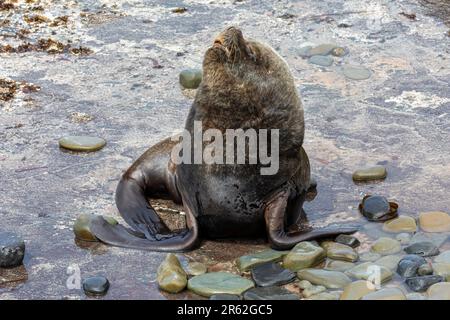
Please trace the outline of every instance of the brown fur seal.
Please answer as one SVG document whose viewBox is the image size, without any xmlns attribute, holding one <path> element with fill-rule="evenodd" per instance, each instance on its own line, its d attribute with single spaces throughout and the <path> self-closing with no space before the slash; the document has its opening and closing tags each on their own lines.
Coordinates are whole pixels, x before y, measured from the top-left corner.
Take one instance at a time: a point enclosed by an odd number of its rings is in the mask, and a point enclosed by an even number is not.
<svg viewBox="0 0 450 320">
<path fill-rule="evenodd" d="M 279 168 L 275 175 L 261 175 L 261 164 L 191 164 L 187 163 L 175 164 L 171 161 L 171 152 L 176 143 L 167 139 L 147 150 L 126 172 L 119 183 L 116 194 L 116 202 L 121 215 L 133 230 L 118 225 L 112 226 L 101 218 L 94 221 L 91 228 L 95 235 L 103 242 L 118 246 L 157 251 L 183 251 L 195 248 L 201 236 L 214 238 L 254 236 L 266 233 L 272 247 L 276 249 L 287 249 L 302 241 L 344 233 L 353 233 L 357 229 L 350 226 L 335 228 L 311 229 L 297 228 L 297 232 L 289 233 L 290 225 L 296 225 L 305 216 L 302 207 L 310 182 L 310 169 L 308 157 L 302 147 L 304 132 L 303 108 L 292 76 L 285 61 L 270 47 L 258 42 L 245 39 L 239 29 L 230 26 L 215 39 L 213 46 L 206 51 L 203 63 L 203 78 L 188 116 L 185 127 L 188 132 L 194 135 L 194 121 L 202 121 L 202 130 L 217 129 L 225 136 L 226 129 L 279 129 Z M 186 229 L 176 233 L 171 232 L 148 202 L 147 198 L 165 197 L 182 204 L 186 213 Z"/>
</svg>

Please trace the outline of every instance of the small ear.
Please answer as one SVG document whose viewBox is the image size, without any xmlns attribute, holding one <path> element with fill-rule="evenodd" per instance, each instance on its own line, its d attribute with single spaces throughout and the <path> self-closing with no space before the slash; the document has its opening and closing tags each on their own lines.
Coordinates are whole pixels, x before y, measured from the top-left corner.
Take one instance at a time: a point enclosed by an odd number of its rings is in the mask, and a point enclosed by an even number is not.
<svg viewBox="0 0 450 320">
<path fill-rule="evenodd" d="M 256 54 L 253 51 L 250 47 L 250 46 L 247 45 L 246 48 L 246 52 L 249 58 L 254 62 L 258 61 L 257 60 Z"/>
</svg>

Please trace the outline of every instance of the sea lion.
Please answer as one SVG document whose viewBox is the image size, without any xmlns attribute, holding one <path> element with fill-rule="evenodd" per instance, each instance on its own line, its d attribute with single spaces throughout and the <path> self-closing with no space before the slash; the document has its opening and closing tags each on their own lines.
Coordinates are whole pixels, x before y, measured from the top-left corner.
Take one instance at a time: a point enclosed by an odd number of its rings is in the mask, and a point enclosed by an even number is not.
<svg viewBox="0 0 450 320">
<path fill-rule="evenodd" d="M 202 130 L 215 129 L 225 135 L 226 129 L 279 129 L 279 154 L 277 174 L 261 175 L 262 164 L 238 164 L 174 163 L 171 153 L 178 142 L 169 138 L 148 149 L 122 176 L 116 191 L 116 204 L 121 215 L 133 230 L 120 225 L 110 225 L 101 217 L 92 222 L 91 229 L 100 240 L 111 245 L 156 251 L 184 251 L 192 249 L 199 243 L 200 237 L 218 238 L 231 237 L 252 237 L 265 233 L 272 247 L 276 249 L 288 249 L 301 241 L 356 232 L 355 226 L 317 229 L 297 227 L 295 232 L 289 232 L 291 226 L 297 226 L 305 216 L 302 206 L 310 184 L 310 167 L 308 157 L 302 146 L 304 135 L 304 120 L 302 104 L 287 64 L 273 49 L 262 43 L 244 38 L 241 31 L 235 27 L 229 27 L 219 34 L 205 54 L 203 62 L 203 79 L 199 87 L 185 124 L 186 131 L 194 135 L 194 123 L 201 120 Z M 146 199 L 162 197 L 183 205 L 186 215 L 186 229 L 172 233 Z"/>
</svg>

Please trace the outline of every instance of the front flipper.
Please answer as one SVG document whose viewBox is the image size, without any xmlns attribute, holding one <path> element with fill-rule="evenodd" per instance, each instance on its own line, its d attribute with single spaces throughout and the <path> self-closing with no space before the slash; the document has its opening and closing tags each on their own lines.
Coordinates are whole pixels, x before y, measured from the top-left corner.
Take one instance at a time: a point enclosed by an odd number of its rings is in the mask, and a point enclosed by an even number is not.
<svg viewBox="0 0 450 320">
<path fill-rule="evenodd" d="M 357 231 L 359 229 L 354 226 L 341 226 L 334 228 L 329 227 L 317 229 L 304 229 L 294 233 L 287 233 L 285 229 L 285 218 L 289 195 L 289 191 L 282 191 L 274 196 L 271 201 L 267 203 L 264 214 L 265 218 L 267 232 L 270 243 L 273 249 L 281 250 L 290 249 L 298 243 L 302 241 L 315 240 L 313 239 L 335 236 L 339 234 L 351 234 Z"/>
</svg>

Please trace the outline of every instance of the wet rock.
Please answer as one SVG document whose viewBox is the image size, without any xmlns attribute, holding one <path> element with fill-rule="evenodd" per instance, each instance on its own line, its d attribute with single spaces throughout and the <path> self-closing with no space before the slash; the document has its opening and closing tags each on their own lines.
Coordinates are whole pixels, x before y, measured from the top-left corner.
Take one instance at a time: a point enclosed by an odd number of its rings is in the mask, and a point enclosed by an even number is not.
<svg viewBox="0 0 450 320">
<path fill-rule="evenodd" d="M 102 276 L 94 276 L 85 279 L 82 284 L 85 294 L 89 296 L 101 296 L 106 294 L 110 286 L 108 279 Z"/>
<path fill-rule="evenodd" d="M 330 66 L 333 64 L 333 60 L 332 58 L 328 56 L 314 55 L 315 56 L 311 56 L 308 60 L 309 63 L 314 64 L 321 66 Z"/>
<path fill-rule="evenodd" d="M 360 255 L 360 261 L 365 262 L 373 262 L 381 258 L 382 256 L 380 254 L 373 252 L 367 252 Z"/>
<path fill-rule="evenodd" d="M 430 275 L 433 274 L 433 269 L 431 265 L 427 263 L 422 265 L 418 268 L 417 273 L 420 276 Z"/>
<path fill-rule="evenodd" d="M 211 273 L 207 273 L 193 277 L 188 282 L 188 289 L 197 294 L 203 296 L 208 297 L 214 294 L 228 294 L 241 295 L 245 291 L 253 287 L 254 287 L 254 283 L 247 279 L 228 272 L 213 272 Z"/>
<path fill-rule="evenodd" d="M 239 295 L 227 294 L 214 294 L 210 296 L 209 300 L 241 300 L 241 297 Z"/>
<path fill-rule="evenodd" d="M 406 297 L 402 290 L 398 288 L 385 288 L 378 291 L 373 292 L 366 295 L 361 299 L 363 300 L 406 300 Z"/>
<path fill-rule="evenodd" d="M 312 267 L 318 264 L 323 261 L 326 256 L 325 250 L 322 248 L 310 242 L 300 242 L 284 257 L 283 264 L 284 267 L 293 271 L 297 271 L 305 268 Z"/>
<path fill-rule="evenodd" d="M 206 265 L 203 264 L 198 262 L 189 262 L 185 268 L 184 269 L 186 273 L 190 276 L 195 276 L 206 273 L 207 272 L 207 268 Z"/>
<path fill-rule="evenodd" d="M 253 288 L 248 290 L 243 294 L 244 300 L 299 300 L 298 296 L 283 288 L 279 287 L 271 286 L 273 287 L 259 287 Z"/>
<path fill-rule="evenodd" d="M 430 242 L 434 244 L 438 248 L 446 241 L 448 237 L 448 234 L 444 233 L 445 234 L 439 233 L 429 233 L 417 232 L 411 239 L 411 244 L 422 242 Z"/>
<path fill-rule="evenodd" d="M 181 72 L 179 76 L 179 81 L 182 86 L 186 89 L 194 89 L 198 88 L 202 80 L 202 70 L 200 69 L 186 69 Z"/>
<path fill-rule="evenodd" d="M 387 174 L 387 171 L 385 167 L 381 166 L 374 166 L 369 168 L 359 169 L 357 170 L 353 173 L 352 178 L 355 181 L 365 181 L 378 180 L 386 178 Z"/>
<path fill-rule="evenodd" d="M 73 231 L 77 239 L 85 241 L 99 241 L 91 231 L 90 228 L 91 221 L 100 216 L 92 214 L 80 214 L 77 218 L 73 226 Z M 112 217 L 105 216 L 104 218 L 109 224 L 114 225 L 118 224 L 117 220 Z"/>
<path fill-rule="evenodd" d="M 375 261 L 375 264 L 378 265 L 383 266 L 387 268 L 392 271 L 396 270 L 398 265 L 398 264 L 402 258 L 402 256 L 396 255 L 387 255 L 389 256 L 385 256 Z"/>
<path fill-rule="evenodd" d="M 450 250 L 448 251 L 444 251 L 434 258 L 434 262 L 441 263 L 449 263 L 450 265 Z"/>
<path fill-rule="evenodd" d="M 298 287 L 303 290 L 311 287 L 312 286 L 311 282 L 310 282 L 306 280 L 301 280 L 300 282 L 299 280 Z"/>
<path fill-rule="evenodd" d="M 69 136 L 59 139 L 59 147 L 73 151 L 91 152 L 101 150 L 106 144 L 106 141 L 103 139 L 98 137 L 84 136 Z"/>
<path fill-rule="evenodd" d="M 432 264 L 432 268 L 435 275 L 438 275 L 443 277 L 447 280 L 445 281 L 450 281 L 450 263 L 441 263 L 435 262 Z"/>
<path fill-rule="evenodd" d="M 161 264 L 158 268 L 157 273 L 157 281 L 160 289 L 170 293 L 177 293 L 182 291 L 186 287 L 187 283 L 187 274 L 183 269 L 176 255 L 169 253 Z"/>
<path fill-rule="evenodd" d="M 350 247 L 355 248 L 359 246 L 360 245 L 360 241 L 356 238 L 352 236 L 348 235 L 340 234 L 342 235 L 338 235 L 335 239 L 335 242 L 350 246 Z"/>
<path fill-rule="evenodd" d="M 302 293 L 303 297 L 308 298 L 312 296 L 326 291 L 326 288 L 323 286 L 310 286 L 302 291 Z"/>
<path fill-rule="evenodd" d="M 338 292 L 322 292 L 320 293 L 319 293 L 309 297 L 308 300 L 339 300 L 340 293 Z"/>
<path fill-rule="evenodd" d="M 379 274 L 380 283 L 384 283 L 392 278 L 393 274 L 388 268 L 376 264 L 371 262 L 365 262 L 347 271 L 346 274 L 350 276 L 359 280 L 375 280 L 374 277 Z"/>
<path fill-rule="evenodd" d="M 419 293 L 415 292 L 407 294 L 406 295 L 407 300 L 425 300 L 427 299 L 426 296 L 423 295 Z"/>
<path fill-rule="evenodd" d="M 333 49 L 334 49 L 338 46 L 336 44 L 324 43 L 326 44 L 321 44 L 310 49 L 308 53 L 310 56 L 314 56 L 319 55 L 325 56 L 331 53 Z"/>
<path fill-rule="evenodd" d="M 390 238 L 385 237 L 381 237 L 372 244 L 371 250 L 376 253 L 378 253 L 382 255 L 389 255 L 397 253 L 401 251 L 401 245 L 397 240 Z"/>
<path fill-rule="evenodd" d="M 403 245 L 407 245 L 411 242 L 411 238 L 410 234 L 406 233 L 400 233 L 396 236 L 396 240 L 397 240 Z"/>
<path fill-rule="evenodd" d="M 328 258 L 336 260 L 340 260 L 349 262 L 353 262 L 357 261 L 359 257 L 358 255 L 352 247 L 342 244 L 330 241 L 326 241 L 321 244 L 321 245 L 324 249 Z"/>
<path fill-rule="evenodd" d="M 0 268 L 10 268 L 15 267 L 21 265 L 24 257 L 25 251 L 25 242 L 17 235 L 11 232 L 0 232 Z"/>
<path fill-rule="evenodd" d="M 374 196 L 366 195 L 363 199 L 359 206 L 360 212 L 370 221 L 384 221 L 395 218 L 397 215 L 398 205 L 393 202 L 389 202 L 385 197 L 379 196 Z"/>
<path fill-rule="evenodd" d="M 328 259 L 325 264 L 324 269 L 334 271 L 342 271 L 340 272 L 346 271 L 354 267 L 355 265 L 354 263 L 350 262 L 335 260 Z"/>
<path fill-rule="evenodd" d="M 406 285 L 412 290 L 416 292 L 422 292 L 427 290 L 431 285 L 444 281 L 444 278 L 440 276 L 436 275 L 428 275 L 424 276 L 412 277 L 405 280 Z"/>
<path fill-rule="evenodd" d="M 450 215 L 444 212 L 435 211 L 433 212 L 426 212 L 420 213 L 419 218 L 419 222 L 421 229 L 427 232 L 450 232 Z"/>
<path fill-rule="evenodd" d="M 433 285 L 429 287 L 427 291 L 428 297 L 431 300 L 450 300 L 450 282 L 441 282 Z"/>
<path fill-rule="evenodd" d="M 419 242 L 412 244 L 405 248 L 404 251 L 409 254 L 415 254 L 424 257 L 434 256 L 439 254 L 439 250 L 433 243 L 429 242 Z"/>
<path fill-rule="evenodd" d="M 398 264 L 397 271 L 397 273 L 401 276 L 405 278 L 413 277 L 417 275 L 417 272 L 420 266 L 427 264 L 426 260 L 422 257 L 415 255 L 410 254 L 412 255 L 407 255 L 400 260 Z"/>
<path fill-rule="evenodd" d="M 364 280 L 359 280 L 354 282 L 353 282 L 345 287 L 343 292 L 340 298 L 340 300 L 359 300 L 364 296 L 370 293 L 375 291 L 375 287 L 371 282 Z"/>
<path fill-rule="evenodd" d="M 371 74 L 370 70 L 364 67 L 360 66 L 345 65 L 342 69 L 343 74 L 348 78 L 354 80 L 364 80 L 370 78 Z"/>
<path fill-rule="evenodd" d="M 337 47 L 335 48 L 331 51 L 331 53 L 332 55 L 338 57 L 342 57 L 348 54 L 348 49 L 341 47 Z"/>
<path fill-rule="evenodd" d="M 296 277 L 295 273 L 287 269 L 282 268 L 278 263 L 269 262 L 269 263 L 262 264 L 255 267 L 251 270 L 252 279 L 257 284 L 255 285 L 263 287 L 272 286 L 283 285 L 293 281 Z"/>
<path fill-rule="evenodd" d="M 309 55 L 310 49 L 313 47 L 311 46 L 304 46 L 297 50 L 297 54 L 301 57 L 306 58 L 310 57 L 310 53 Z"/>
<path fill-rule="evenodd" d="M 307 280 L 316 285 L 321 285 L 331 289 L 343 288 L 351 282 L 350 278 L 342 272 L 325 270 L 321 269 L 304 269 L 299 271 L 298 271 L 297 275 L 299 279 L 303 280 Z"/>
<path fill-rule="evenodd" d="M 237 262 L 238 269 L 242 272 L 248 271 L 255 266 L 268 262 L 276 262 L 281 260 L 288 252 L 282 251 L 278 251 L 271 249 L 252 254 L 243 256 L 238 259 Z"/>
<path fill-rule="evenodd" d="M 415 232 L 417 231 L 417 227 L 415 219 L 411 217 L 407 216 L 400 216 L 396 218 L 385 222 L 383 226 L 383 231 L 388 232 L 394 233 L 409 232 Z"/>
</svg>

